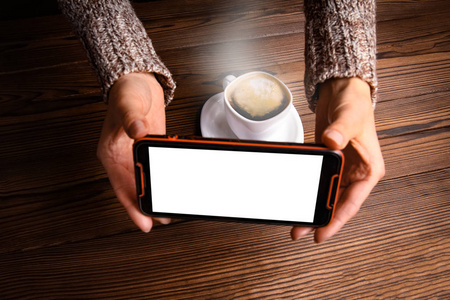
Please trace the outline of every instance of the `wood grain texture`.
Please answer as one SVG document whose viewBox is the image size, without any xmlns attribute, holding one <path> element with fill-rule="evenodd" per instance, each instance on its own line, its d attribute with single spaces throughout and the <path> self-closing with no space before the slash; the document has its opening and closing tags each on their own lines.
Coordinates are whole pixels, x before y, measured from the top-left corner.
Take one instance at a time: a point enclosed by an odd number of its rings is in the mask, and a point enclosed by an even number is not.
<svg viewBox="0 0 450 300">
<path fill-rule="evenodd" d="M 245 224 L 193 221 L 159 227 L 149 234 L 133 232 L 79 242 L 56 245 L 30 251 L 14 251 L 3 255 L 5 259 L 0 265 L 7 272 L 0 276 L 6 296 L 26 297 L 31 295 L 44 298 L 50 290 L 55 297 L 83 297 L 83 295 L 124 298 L 143 297 L 179 299 L 188 298 L 207 298 L 230 299 L 294 297 L 333 298 L 336 294 L 343 298 L 364 296 L 370 298 L 410 297 L 424 295 L 445 298 L 450 291 L 446 278 L 450 271 L 450 267 L 447 262 L 450 254 L 448 249 L 450 220 L 446 217 L 450 211 L 445 195 L 449 192 L 449 169 L 382 181 L 360 213 L 335 239 L 323 245 L 315 245 L 307 239 L 296 242 L 288 241 L 289 227 Z M 25 285 L 36 289 L 19 289 Z M 432 287 L 422 282 L 434 282 Z M 404 203 L 403 198 L 408 196 L 408 203 Z"/>
<path fill-rule="evenodd" d="M 357 214 L 338 234 L 325 244 L 314 245 L 311 235 L 297 242 L 290 241 L 288 227 L 248 224 L 177 220 L 171 225 L 157 226 L 148 234 L 141 233 L 132 223 L 116 199 L 105 173 L 94 153 L 107 106 L 103 104 L 95 73 L 90 66 L 81 45 L 62 15 L 47 15 L 0 21 L 0 299 L 114 298 L 185 299 L 450 299 L 450 103 L 450 7 L 445 0 L 415 1 L 379 0 L 377 4 L 379 99 L 375 112 L 377 127 L 387 172 Z M 304 19 L 302 3 L 282 0 L 216 1 L 159 0 L 133 4 L 163 61 L 173 73 L 178 86 L 174 100 L 167 110 L 167 133 L 186 135 L 200 135 L 199 121 L 201 109 L 208 98 L 221 91 L 221 81 L 224 76 L 260 69 L 274 74 L 286 83 L 294 94 L 294 104 L 302 119 L 306 141 L 314 142 L 314 116 L 307 107 L 303 88 L 304 56 Z"/>
</svg>

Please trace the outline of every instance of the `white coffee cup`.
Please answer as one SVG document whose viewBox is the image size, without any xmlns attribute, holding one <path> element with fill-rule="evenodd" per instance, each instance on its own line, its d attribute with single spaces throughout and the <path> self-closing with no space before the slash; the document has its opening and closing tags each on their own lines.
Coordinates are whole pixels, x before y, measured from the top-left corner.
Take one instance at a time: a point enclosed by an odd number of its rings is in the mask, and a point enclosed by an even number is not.
<svg viewBox="0 0 450 300">
<path fill-rule="evenodd" d="M 265 72 L 256 71 L 244 74 L 238 77 L 231 75 L 226 76 L 223 81 L 225 110 L 226 119 L 229 126 L 238 138 L 242 139 L 261 140 L 273 133 L 277 128 L 280 123 L 284 121 L 289 114 L 292 104 L 292 94 L 285 84 L 277 78 Z M 239 96 L 239 98 L 244 100 L 240 102 L 245 104 L 245 109 L 237 105 L 233 95 Z M 249 103 L 245 103 L 246 93 L 251 96 L 247 98 L 252 98 Z M 258 95 L 262 95 L 264 101 L 258 102 Z M 260 93 L 260 86 L 265 92 Z M 279 106 L 276 106 L 279 100 L 277 99 L 281 99 Z M 259 116 L 252 115 L 253 112 L 260 115 Z M 275 97 L 276 100 L 270 99 Z M 261 115 L 268 111 L 265 115 Z"/>
</svg>

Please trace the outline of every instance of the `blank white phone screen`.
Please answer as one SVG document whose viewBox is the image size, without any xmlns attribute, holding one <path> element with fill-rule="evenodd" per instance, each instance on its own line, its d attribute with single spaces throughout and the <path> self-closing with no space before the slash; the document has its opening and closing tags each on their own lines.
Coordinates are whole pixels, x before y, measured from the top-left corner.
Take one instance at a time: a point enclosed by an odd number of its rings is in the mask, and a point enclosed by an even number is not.
<svg viewBox="0 0 450 300">
<path fill-rule="evenodd" d="M 216 150 L 167 148 L 161 147 L 149 147 L 150 181 L 153 212 L 197 215 L 204 216 L 216 216 L 301 222 L 313 222 L 323 157 L 318 155 L 303 155 Z"/>
</svg>

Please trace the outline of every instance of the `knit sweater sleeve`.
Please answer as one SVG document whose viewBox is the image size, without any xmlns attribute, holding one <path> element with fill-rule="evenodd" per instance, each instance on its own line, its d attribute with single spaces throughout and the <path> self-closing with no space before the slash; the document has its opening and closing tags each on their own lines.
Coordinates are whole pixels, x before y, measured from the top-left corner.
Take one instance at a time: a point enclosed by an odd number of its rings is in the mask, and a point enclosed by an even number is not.
<svg viewBox="0 0 450 300">
<path fill-rule="evenodd" d="M 142 24 L 136 15 L 129 1 L 121 0 L 58 0 L 61 11 L 65 14 L 71 23 L 75 31 L 80 37 L 88 53 L 88 57 L 96 70 L 101 84 L 105 101 L 107 101 L 108 92 L 116 80 L 122 75 L 134 72 L 147 72 L 154 73 L 164 91 L 166 105 L 173 99 L 175 84 L 169 71 L 162 62 L 156 53 L 148 36 Z"/>
<path fill-rule="evenodd" d="M 372 100 L 375 105 L 377 88 L 376 63 L 376 35 L 375 0 L 305 0 L 304 6 L 306 19 L 305 37 L 306 41 L 305 50 L 305 92 L 310 107 L 314 112 L 318 96 L 318 88 L 321 83 L 332 78 L 360 77 L 370 85 L 372 94 Z"/>
</svg>

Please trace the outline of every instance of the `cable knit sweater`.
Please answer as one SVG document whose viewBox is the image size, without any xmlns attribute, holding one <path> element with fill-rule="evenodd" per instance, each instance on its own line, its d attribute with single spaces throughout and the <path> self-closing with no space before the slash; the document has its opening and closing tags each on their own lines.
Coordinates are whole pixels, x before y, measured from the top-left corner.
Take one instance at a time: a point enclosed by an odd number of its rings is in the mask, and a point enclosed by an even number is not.
<svg viewBox="0 0 450 300">
<path fill-rule="evenodd" d="M 359 77 L 370 84 L 372 92 L 372 99 L 375 104 L 377 84 L 375 64 L 376 60 L 375 0 L 305 0 L 304 6 L 306 19 L 305 76 L 305 91 L 310 107 L 314 112 L 316 101 L 318 97 L 318 86 L 328 79 L 336 77 Z M 132 72 L 153 72 L 164 89 L 166 105 L 172 100 L 175 88 L 175 84 L 169 71 L 158 57 L 142 24 L 137 17 L 130 3 L 125 0 L 58 0 L 61 9 L 71 22 L 76 32 L 81 38 L 92 64 L 97 71 L 106 101 L 110 88 L 120 76 Z"/>
</svg>

